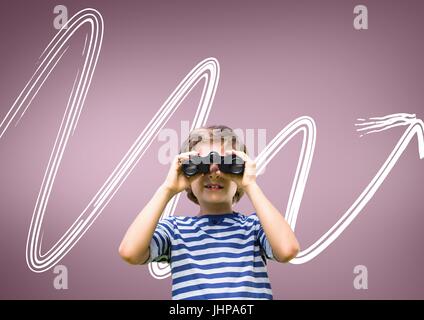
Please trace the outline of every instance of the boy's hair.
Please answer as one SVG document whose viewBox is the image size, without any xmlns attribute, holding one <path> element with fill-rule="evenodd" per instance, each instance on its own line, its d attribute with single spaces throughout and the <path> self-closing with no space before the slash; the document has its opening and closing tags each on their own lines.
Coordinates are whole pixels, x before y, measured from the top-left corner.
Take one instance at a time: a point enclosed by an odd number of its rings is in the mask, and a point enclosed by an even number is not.
<svg viewBox="0 0 424 320">
<path fill-rule="evenodd" d="M 245 145 L 231 128 L 224 125 L 209 125 L 211 126 L 197 128 L 191 131 L 187 140 L 183 143 L 181 148 L 180 153 L 192 151 L 197 144 L 201 142 L 209 142 L 211 143 L 216 142 L 220 142 L 224 144 L 231 142 L 232 149 L 242 151 L 247 154 L 247 150 Z M 244 191 L 238 188 L 232 200 L 233 204 L 239 201 L 243 195 Z M 197 204 L 200 204 L 190 188 L 186 189 L 188 199 L 192 201 Z"/>
</svg>

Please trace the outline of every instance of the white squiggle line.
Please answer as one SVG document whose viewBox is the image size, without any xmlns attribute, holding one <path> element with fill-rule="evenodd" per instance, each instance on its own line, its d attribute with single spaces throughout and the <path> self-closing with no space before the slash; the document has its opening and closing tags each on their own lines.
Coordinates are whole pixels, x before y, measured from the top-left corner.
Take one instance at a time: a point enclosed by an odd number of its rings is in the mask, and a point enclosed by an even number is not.
<svg viewBox="0 0 424 320">
<path fill-rule="evenodd" d="M 401 113 L 378 117 L 370 118 L 365 127 L 356 130 L 361 131 L 372 130 L 367 133 L 380 131 L 391 129 L 394 123 L 398 125 L 407 125 L 408 127 L 387 159 L 370 183 L 343 216 L 320 238 L 306 249 L 300 252 L 290 263 L 297 264 L 302 264 L 311 260 L 328 247 L 343 232 L 370 200 L 383 182 L 415 134 L 417 133 L 420 159 L 424 159 L 424 126 L 423 121 L 410 114 Z M 290 226 L 294 232 L 303 195 L 311 165 L 316 141 L 316 128 L 314 120 L 309 117 L 299 117 L 284 128 L 275 137 L 256 158 L 258 176 L 264 171 L 265 167 L 291 139 L 299 133 L 303 133 L 303 141 L 294 180 L 292 184 L 285 217 Z M 163 263 L 156 267 L 155 273 L 161 272 L 160 276 L 154 276 L 158 279 L 163 279 L 170 275 L 170 268 L 168 263 Z M 175 209 L 166 207 L 172 214 Z M 361 118 L 357 121 L 367 121 Z"/>
<path fill-rule="evenodd" d="M 52 40 L 42 54 L 43 60 L 20 94 L 0 125 L 0 140 L 18 112 L 26 104 L 22 116 L 45 81 L 67 50 L 63 48 L 75 32 L 85 23 L 90 23 L 91 28 L 90 38 L 82 72 L 77 74 L 67 106 L 42 183 L 32 218 L 27 243 L 27 264 L 33 272 L 44 272 L 61 260 L 88 230 L 126 179 L 160 131 L 186 97 L 201 79 L 205 79 L 205 86 L 190 130 L 205 124 L 209 115 L 219 79 L 219 65 L 217 59 L 207 58 L 192 69 L 170 96 L 145 128 L 118 165 L 81 214 L 59 240 L 43 255 L 41 249 L 43 234 L 42 223 L 54 181 L 69 138 L 75 130 L 87 94 L 100 52 L 103 36 L 103 21 L 100 13 L 93 9 L 85 9 L 74 15 Z M 395 126 L 408 125 L 407 129 L 377 174 L 347 212 L 338 220 L 334 226 L 312 245 L 299 253 L 290 263 L 300 264 L 311 260 L 332 243 L 354 219 L 372 197 L 389 173 L 415 134 L 417 134 L 420 159 L 424 158 L 424 123 L 413 115 L 402 113 L 379 117 L 369 118 L 367 122 L 360 123 L 358 132 L 368 130 L 367 134 L 387 130 Z M 316 125 L 311 117 L 300 117 L 292 122 L 277 135 L 256 158 L 259 175 L 282 147 L 298 133 L 303 133 L 303 142 L 294 180 L 292 186 L 286 212 L 286 219 L 294 231 L 312 160 L 316 137 Z M 170 275 L 169 265 L 165 263 L 150 263 L 149 267 L 153 277 L 161 279 Z M 180 196 L 180 193 L 168 203 L 162 218 L 173 214 Z M 87 49 L 85 41 L 83 52 Z M 367 121 L 361 118 L 357 121 Z"/>
<path fill-rule="evenodd" d="M 373 117 L 368 120 L 378 120 L 374 121 L 365 122 L 365 119 L 358 119 L 358 121 L 363 121 L 354 125 L 363 127 L 356 130 L 359 132 L 368 130 L 369 131 L 359 136 L 361 137 L 367 134 L 374 133 L 386 130 L 398 126 L 404 126 L 409 124 L 409 122 L 404 120 L 411 120 L 415 119 L 416 115 L 414 114 L 399 113 L 383 117 Z"/>
<path fill-rule="evenodd" d="M 343 232 L 370 200 L 383 182 L 415 134 L 418 138 L 419 153 L 420 159 L 424 159 L 424 125 L 422 120 L 416 119 L 415 114 L 398 113 L 381 117 L 370 118 L 363 128 L 357 129 L 358 132 L 369 130 L 366 134 L 387 130 L 395 126 L 403 125 L 408 127 L 387 159 L 370 183 L 341 218 L 320 238 L 306 249 L 301 251 L 290 263 L 297 264 L 302 264 L 311 260 L 328 247 Z M 259 174 L 287 142 L 292 139 L 295 135 L 301 131 L 303 132 L 303 139 L 300 156 L 291 190 L 285 217 L 294 232 L 297 218 L 311 164 L 314 151 L 316 136 L 316 128 L 313 119 L 308 117 L 301 117 L 295 120 L 280 132 L 266 147 L 256 159 Z M 357 119 L 360 121 L 367 121 L 364 119 Z M 363 124 L 355 124 L 359 126 Z"/>
<path fill-rule="evenodd" d="M 83 50 L 86 56 L 82 72 L 78 72 L 58 134 L 53 148 L 36 203 L 28 235 L 26 253 L 28 267 L 35 272 L 44 272 L 60 261 L 72 248 L 90 227 L 112 198 L 163 127 L 182 102 L 200 80 L 205 79 L 205 83 L 199 105 L 191 129 L 204 125 L 208 118 L 219 80 L 219 65 L 216 59 L 212 58 L 206 59 L 193 68 L 165 102 L 137 139 L 106 181 L 84 210 L 58 241 L 45 253 L 41 253 L 41 244 L 43 232 L 42 223 L 54 181 L 65 149 L 70 136 L 75 129 L 86 97 L 101 48 L 103 36 L 103 20 L 99 12 L 93 9 L 84 9 L 73 16 L 51 41 L 40 57 L 44 59 L 22 91 L 0 125 L 1 138 L 19 111 L 27 102 L 26 109 L 63 54 L 56 58 L 75 31 L 88 22 L 92 26 L 88 46 Z"/>
<path fill-rule="evenodd" d="M 29 268 L 35 272 L 41 272 L 46 270 L 62 258 L 66 249 L 80 231 L 81 222 L 75 222 L 55 245 L 45 254 L 41 254 L 41 246 L 42 222 L 55 178 L 72 129 L 76 126 L 75 115 L 81 110 L 96 67 L 101 48 L 103 36 L 103 21 L 100 13 L 93 9 L 84 9 L 74 15 L 56 35 L 48 45 L 40 57 L 42 61 L 18 97 L 0 125 L 0 138 L 2 137 L 19 111 L 25 106 L 21 117 L 66 51 L 65 47 L 75 32 L 85 23 L 89 23 L 91 27 L 88 48 L 85 57 L 82 72 L 78 72 L 54 145 L 37 199 L 28 234 L 26 249 L 26 260 Z"/>
<path fill-rule="evenodd" d="M 419 155 L 420 159 L 424 159 L 424 124 L 422 120 L 416 119 L 415 115 L 405 114 L 396 114 L 378 118 L 371 118 L 368 120 L 383 120 L 378 124 L 381 130 L 386 130 L 391 128 L 392 120 L 395 119 L 408 126 L 396 145 L 374 177 L 361 194 L 341 218 L 320 238 L 313 244 L 306 249 L 300 252 L 297 257 L 290 261 L 292 264 L 301 264 L 309 261 L 315 257 L 331 244 L 342 233 L 361 211 L 370 200 L 386 178 L 412 139 L 416 134 L 418 139 Z M 363 129 L 374 129 L 375 125 L 371 124 Z M 293 230 L 295 229 L 295 222 L 289 223 Z M 299 212 L 294 212 L 296 217 Z"/>
<path fill-rule="evenodd" d="M 86 34 L 83 48 L 82 52 L 82 56 L 84 56 L 85 51 L 87 42 L 87 34 Z"/>
<path fill-rule="evenodd" d="M 296 224 L 297 217 L 307 180 L 312 161 L 315 146 L 316 136 L 316 126 L 314 120 L 309 117 L 300 117 L 292 122 L 279 132 L 276 136 L 262 151 L 256 158 L 258 176 L 264 170 L 266 166 L 289 141 L 298 133 L 303 133 L 303 138 L 301 150 L 296 170 L 295 176 L 290 193 L 285 219 L 292 225 Z"/>
</svg>

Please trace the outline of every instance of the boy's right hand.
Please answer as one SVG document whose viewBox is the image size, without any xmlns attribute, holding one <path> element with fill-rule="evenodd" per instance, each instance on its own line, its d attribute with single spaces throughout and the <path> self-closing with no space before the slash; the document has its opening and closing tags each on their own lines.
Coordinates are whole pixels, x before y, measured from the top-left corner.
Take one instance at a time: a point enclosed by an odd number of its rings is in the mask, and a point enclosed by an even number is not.
<svg viewBox="0 0 424 320">
<path fill-rule="evenodd" d="M 189 177 L 185 176 L 185 175 L 182 169 L 182 164 L 185 160 L 189 160 L 189 156 L 196 156 L 200 154 L 196 151 L 190 151 L 192 152 L 187 152 L 176 155 L 172 161 L 170 169 L 163 185 L 164 188 L 169 191 L 174 195 L 188 188 L 193 181 L 199 178 L 202 174 L 198 174 L 194 176 Z"/>
</svg>

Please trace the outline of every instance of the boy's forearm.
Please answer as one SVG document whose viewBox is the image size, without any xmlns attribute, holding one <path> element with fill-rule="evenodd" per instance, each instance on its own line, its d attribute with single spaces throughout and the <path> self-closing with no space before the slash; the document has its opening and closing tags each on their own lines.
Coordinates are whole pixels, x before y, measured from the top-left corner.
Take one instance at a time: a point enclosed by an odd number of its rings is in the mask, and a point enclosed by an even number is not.
<svg viewBox="0 0 424 320">
<path fill-rule="evenodd" d="M 279 262 L 287 262 L 296 256 L 300 249 L 300 247 L 293 231 L 283 216 L 272 204 L 266 197 L 259 186 L 255 182 L 246 188 L 245 191 L 252 203 L 270 244 L 272 248 L 274 255 Z"/>
<path fill-rule="evenodd" d="M 119 252 L 123 259 L 132 264 L 139 264 L 145 261 L 148 257 L 149 251 L 149 247 L 153 234 L 161 216 L 167 204 L 174 194 L 163 186 L 160 186 L 151 199 L 137 216 L 127 231 L 119 247 Z"/>
</svg>

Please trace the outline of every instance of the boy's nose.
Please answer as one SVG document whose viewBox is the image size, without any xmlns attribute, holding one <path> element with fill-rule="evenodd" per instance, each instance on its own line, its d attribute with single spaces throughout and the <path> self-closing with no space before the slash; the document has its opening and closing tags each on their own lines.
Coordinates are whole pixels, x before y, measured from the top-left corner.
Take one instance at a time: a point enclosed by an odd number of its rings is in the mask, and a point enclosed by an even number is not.
<svg viewBox="0 0 424 320">
<path fill-rule="evenodd" d="M 211 164 L 210 165 L 210 173 L 216 173 L 219 169 L 218 164 L 214 163 L 213 163 Z"/>
</svg>

